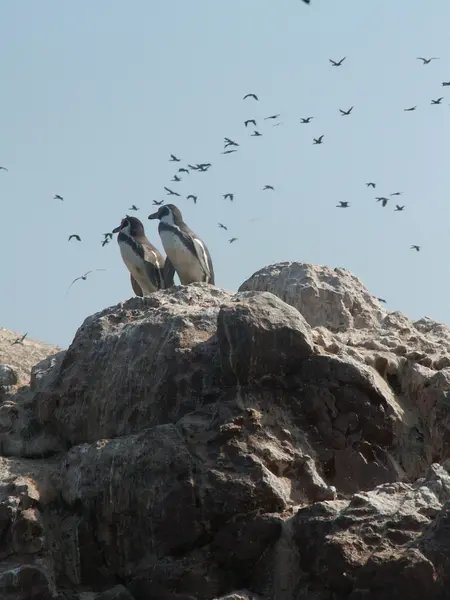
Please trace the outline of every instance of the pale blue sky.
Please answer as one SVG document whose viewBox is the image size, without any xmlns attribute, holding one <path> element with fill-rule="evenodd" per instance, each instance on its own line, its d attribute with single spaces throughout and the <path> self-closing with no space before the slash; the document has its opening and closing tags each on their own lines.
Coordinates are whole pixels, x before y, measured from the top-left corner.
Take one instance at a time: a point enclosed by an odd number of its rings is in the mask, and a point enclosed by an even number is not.
<svg viewBox="0 0 450 600">
<path fill-rule="evenodd" d="M 298 260 L 349 268 L 376 294 L 387 299 L 389 308 L 450 323 L 449 284 L 450 219 L 449 176 L 450 88 L 441 87 L 441 81 L 450 80 L 450 0 L 312 0 L 309 7 L 299 0 L 77 0 L 32 0 L 1 2 L 0 38 L 1 72 L 0 164 L 10 170 L 0 172 L 2 279 L 0 325 L 41 340 L 67 346 L 86 316 L 132 296 L 131 285 L 115 239 L 102 249 L 102 233 L 116 227 L 133 202 L 138 205 L 149 239 L 161 249 L 156 222 L 147 220 L 153 199 L 165 199 L 164 184 L 185 195 L 199 195 L 197 206 L 182 198 L 176 201 L 188 225 L 208 244 L 215 267 L 217 285 L 232 290 L 263 265 L 284 260 Z M 181 183 L 168 183 L 176 169 L 167 159 L 172 152 L 191 163 L 212 162 L 210 172 L 185 176 Z M 239 153 L 222 156 L 224 135 L 241 143 Z M 264 137 L 252 138 L 242 122 L 255 117 Z M 383 209 L 373 198 L 397 191 L 405 192 Z M 66 289 L 74 278 L 93 268 L 107 268 L 75 284 L 66 297 Z M 282 125 L 274 127 L 262 117 L 281 112 Z M 333 68 L 327 59 L 347 57 L 341 68 Z M 404 213 L 392 212 L 396 199 L 407 205 Z M 83 243 L 67 242 L 69 233 L 80 233 Z M 334 208 L 340 199 L 352 203 L 347 211 Z M 241 100 L 247 92 L 256 92 L 261 101 Z M 425 67 L 415 58 L 440 56 Z M 349 117 L 341 117 L 338 109 L 356 106 Z M 431 98 L 446 96 L 441 106 L 430 106 Z M 310 125 L 300 125 L 300 116 L 315 116 Z M 324 145 L 312 146 L 312 138 L 323 134 Z M 235 192 L 234 203 L 221 199 L 225 192 Z M 376 191 L 366 189 L 365 181 L 377 181 Z M 265 183 L 275 186 L 275 192 L 261 192 Z M 420 254 L 409 249 L 411 243 L 423 246 Z M 218 220 L 229 226 L 228 233 L 217 228 Z M 402 109 L 417 104 L 418 110 L 409 114 Z M 240 239 L 231 246 L 227 240 L 234 235 Z M 59 193 L 66 201 L 52 200 Z"/>
</svg>

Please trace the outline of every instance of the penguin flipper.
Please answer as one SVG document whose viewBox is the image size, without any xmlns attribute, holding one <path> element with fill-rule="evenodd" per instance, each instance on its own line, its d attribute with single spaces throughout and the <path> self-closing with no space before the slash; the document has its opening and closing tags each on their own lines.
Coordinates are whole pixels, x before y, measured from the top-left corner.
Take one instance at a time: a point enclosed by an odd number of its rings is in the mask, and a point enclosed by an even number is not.
<svg viewBox="0 0 450 600">
<path fill-rule="evenodd" d="M 166 257 L 166 258 L 163 270 L 163 276 L 164 286 L 166 289 L 171 287 L 174 285 L 174 281 L 175 269 L 172 263 L 168 257 Z"/>
<path fill-rule="evenodd" d="M 141 288 L 137 281 L 136 281 L 131 273 L 130 272 L 130 277 L 131 283 L 134 293 L 138 296 L 143 297 L 143 293 Z"/>
</svg>

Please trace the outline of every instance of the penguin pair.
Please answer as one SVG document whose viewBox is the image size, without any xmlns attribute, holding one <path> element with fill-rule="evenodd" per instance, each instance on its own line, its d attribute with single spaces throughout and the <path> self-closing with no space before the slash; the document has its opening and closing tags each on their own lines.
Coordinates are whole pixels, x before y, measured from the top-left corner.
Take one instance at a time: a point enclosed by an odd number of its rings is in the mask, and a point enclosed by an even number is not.
<svg viewBox="0 0 450 600">
<path fill-rule="evenodd" d="M 193 282 L 205 282 L 215 284 L 214 270 L 209 252 L 205 244 L 184 222 L 181 212 L 175 205 L 168 204 L 160 207 L 157 212 L 149 215 L 148 219 L 159 219 L 159 232 L 166 255 L 165 260 L 158 250 L 147 240 L 142 222 L 135 217 L 126 216 L 118 227 L 114 229 L 112 233 L 118 233 L 118 242 L 122 258 L 130 273 L 131 284 L 136 296 L 146 296 L 160 289 L 171 287 L 174 283 L 174 273 L 178 274 L 181 284 L 186 285 Z"/>
</svg>

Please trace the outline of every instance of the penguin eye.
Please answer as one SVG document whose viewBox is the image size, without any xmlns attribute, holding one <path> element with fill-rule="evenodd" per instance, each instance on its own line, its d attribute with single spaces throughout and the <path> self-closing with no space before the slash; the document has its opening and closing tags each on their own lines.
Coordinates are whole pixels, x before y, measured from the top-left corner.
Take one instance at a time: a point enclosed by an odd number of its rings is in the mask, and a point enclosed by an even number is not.
<svg viewBox="0 0 450 600">
<path fill-rule="evenodd" d="M 122 221 L 122 227 L 127 227 L 129 224 L 128 220 L 126 219 Z"/>
</svg>

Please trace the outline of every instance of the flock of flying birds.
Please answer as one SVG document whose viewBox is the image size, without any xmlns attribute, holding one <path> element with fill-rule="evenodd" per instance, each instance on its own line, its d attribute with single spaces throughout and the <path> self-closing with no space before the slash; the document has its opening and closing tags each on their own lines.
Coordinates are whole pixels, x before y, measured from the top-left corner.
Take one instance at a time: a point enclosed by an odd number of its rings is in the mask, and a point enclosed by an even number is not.
<svg viewBox="0 0 450 600">
<path fill-rule="evenodd" d="M 185 175 L 189 175 L 194 172 L 199 173 L 206 173 L 212 166 L 211 162 L 192 164 L 188 163 L 178 168 L 171 180 L 170 187 L 163 186 L 167 196 L 177 198 L 181 197 L 181 193 L 173 189 L 177 183 L 181 182 Z M 224 137 L 224 147 L 221 154 L 228 155 L 239 152 L 240 143 L 228 137 Z M 255 118 L 246 119 L 243 124 L 246 130 L 250 127 L 253 127 L 250 137 L 260 137 L 264 135 L 261 131 Z M 401 196 L 403 192 L 397 191 L 385 196 L 376 196 L 375 200 L 380 203 L 383 208 L 387 206 L 392 198 Z M 274 127 L 281 125 L 280 114 L 272 114 L 264 118 L 264 121 L 272 121 Z M 68 289 L 77 281 L 85 281 L 89 275 L 95 271 L 105 271 L 105 269 L 95 269 L 87 272 L 73 280 Z M 105 232 L 100 242 L 103 247 L 112 241 L 114 232 Z M 342 66 L 347 57 L 343 56 L 340 60 L 328 59 L 332 67 L 337 68 Z M 434 60 L 439 60 L 439 57 L 417 57 L 424 66 L 429 64 Z M 251 100 L 256 102 L 260 101 L 256 93 L 248 93 L 242 97 L 244 101 Z M 347 109 L 338 108 L 341 116 L 346 117 L 352 116 L 353 106 Z M 73 233 L 68 236 L 68 241 L 82 242 L 82 237 L 77 233 Z M 313 145 L 320 145 L 324 143 L 324 133 L 312 140 Z M 300 123 L 304 125 L 312 123 L 313 116 L 300 117 Z M 176 154 L 170 154 L 169 161 L 175 164 L 183 162 Z M 224 200 L 234 201 L 235 193 L 227 192 L 222 195 Z M 444 96 L 431 100 L 431 106 L 441 105 L 444 98 Z M 341 200 L 335 207 L 340 208 L 349 208 L 351 203 Z M 190 193 L 186 198 L 196 204 L 199 196 Z M 394 211 L 399 212 L 404 211 L 406 204 L 396 204 Z M 275 191 L 274 185 L 267 184 L 262 187 L 263 191 Z M 370 181 L 365 184 L 367 188 L 376 189 L 376 182 Z M 133 203 L 128 210 L 132 212 L 138 212 L 140 208 Z M 409 249 L 419 252 L 422 247 L 413 243 Z M 418 109 L 417 105 L 405 108 L 404 112 L 412 112 Z M 53 199 L 63 202 L 65 198 L 59 194 L 54 194 Z M 153 205 L 158 206 L 163 205 L 164 200 L 153 200 Z M 227 239 L 230 244 L 235 242 L 239 239 L 234 236 Z M 228 227 L 224 224 L 219 222 L 218 227 L 226 231 Z M 442 87 L 450 87 L 450 81 L 442 81 Z M 12 343 L 22 343 L 27 334 L 23 338 L 19 338 Z M 6 167 L 0 165 L 0 171 L 9 171 Z M 310 0 L 302 0 L 308 4 Z"/>
</svg>

